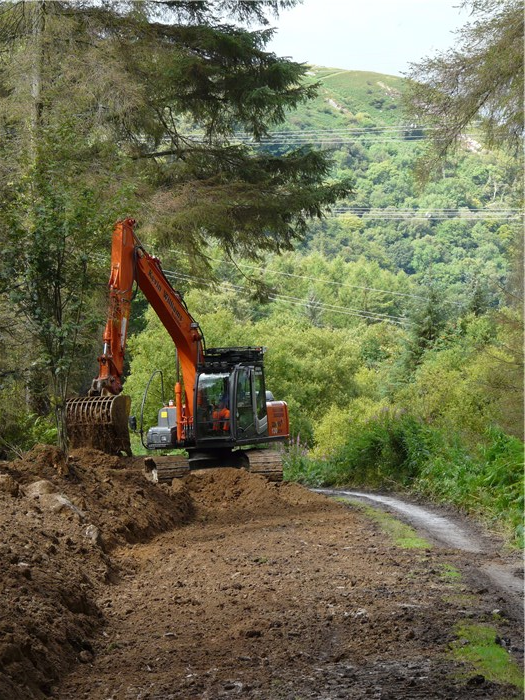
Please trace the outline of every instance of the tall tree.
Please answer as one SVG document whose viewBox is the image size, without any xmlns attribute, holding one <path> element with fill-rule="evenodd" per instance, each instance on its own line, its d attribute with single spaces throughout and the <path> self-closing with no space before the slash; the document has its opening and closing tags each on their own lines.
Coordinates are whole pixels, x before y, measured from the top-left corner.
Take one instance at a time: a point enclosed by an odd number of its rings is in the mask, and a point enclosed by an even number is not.
<svg viewBox="0 0 525 700">
<path fill-rule="evenodd" d="M 37 0 L 33 2 L 0 2 L 0 236 L 6 253 L 0 263 L 0 282 L 12 305 L 28 319 L 34 353 L 40 357 L 49 374 L 61 445 L 67 444 L 62 410 L 84 330 L 89 327 L 89 300 L 100 279 L 97 257 L 106 252 L 110 222 L 121 215 L 133 213 L 160 243 L 176 244 L 196 255 L 214 238 L 228 251 L 254 255 L 261 249 L 280 251 L 303 233 L 308 219 L 349 191 L 347 183 L 327 184 L 330 162 L 321 154 L 300 150 L 281 158 L 258 152 L 256 142 L 293 107 L 312 96 L 315 90 L 300 83 L 306 67 L 264 50 L 272 30 L 247 30 L 250 21 L 265 22 L 265 14 L 295 4 L 295 0 L 171 2 L 59 1 Z M 249 132 L 255 141 L 252 148 L 235 143 L 235 131 Z"/>
<path fill-rule="evenodd" d="M 521 150 L 523 134 L 524 42 L 524 26 L 523 3 L 519 0 L 464 0 L 461 6 L 470 10 L 472 20 L 459 31 L 457 45 L 453 48 L 411 66 L 409 88 L 404 99 L 409 117 L 431 127 L 429 131 L 432 147 L 428 160 L 430 165 L 440 161 L 464 136 L 466 128 L 475 121 L 489 146 L 504 146 L 517 153 Z"/>
</svg>

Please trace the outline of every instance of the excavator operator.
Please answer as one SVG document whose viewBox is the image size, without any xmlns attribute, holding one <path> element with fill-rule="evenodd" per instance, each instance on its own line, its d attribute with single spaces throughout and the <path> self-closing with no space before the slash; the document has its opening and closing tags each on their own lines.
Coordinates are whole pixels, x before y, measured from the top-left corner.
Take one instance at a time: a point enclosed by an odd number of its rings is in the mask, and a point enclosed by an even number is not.
<svg viewBox="0 0 525 700">
<path fill-rule="evenodd" d="M 213 431 L 220 431 L 229 432 L 229 426 L 230 412 L 226 405 L 224 401 L 219 401 L 218 407 L 213 412 Z"/>
</svg>

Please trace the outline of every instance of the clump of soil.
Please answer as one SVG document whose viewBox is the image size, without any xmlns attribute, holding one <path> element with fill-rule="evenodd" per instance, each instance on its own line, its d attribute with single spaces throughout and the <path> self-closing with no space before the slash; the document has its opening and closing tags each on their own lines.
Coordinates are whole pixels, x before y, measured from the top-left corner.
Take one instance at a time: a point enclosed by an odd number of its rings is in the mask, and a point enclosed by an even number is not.
<svg viewBox="0 0 525 700">
<path fill-rule="evenodd" d="M 82 522 L 97 528 L 100 534 L 100 544 L 104 551 L 109 552 L 117 545 L 141 541 L 187 521 L 192 511 L 191 499 L 185 491 L 175 492 L 167 486 L 157 486 L 147 481 L 139 469 L 129 459 L 111 456 L 96 450 L 83 448 L 72 451 L 67 464 L 67 473 L 61 477 L 63 473 L 59 467 L 65 460 L 56 448 L 41 445 L 31 450 L 23 459 L 13 462 L 9 471 L 22 486 L 34 481 L 37 476 L 44 477 L 54 483 L 59 491 L 66 496 L 80 513 Z"/>
</svg>

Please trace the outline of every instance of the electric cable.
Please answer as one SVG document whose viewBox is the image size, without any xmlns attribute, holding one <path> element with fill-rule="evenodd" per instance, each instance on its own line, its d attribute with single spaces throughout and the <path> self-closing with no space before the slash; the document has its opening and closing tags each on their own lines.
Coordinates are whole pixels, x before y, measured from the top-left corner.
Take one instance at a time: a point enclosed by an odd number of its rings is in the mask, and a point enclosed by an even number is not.
<svg viewBox="0 0 525 700">
<path fill-rule="evenodd" d="M 362 309 L 353 309 L 349 307 L 340 307 L 315 301 L 314 305 L 322 310 L 332 311 L 343 315 L 356 316 L 372 320 L 394 323 L 398 325 L 405 325 L 411 322 L 404 317 L 392 316 L 369 311 Z M 282 300 L 293 305 L 299 305 L 307 307 L 311 306 L 312 302 L 295 297 L 270 292 L 267 297 L 274 301 L 278 301 Z M 203 278 L 172 271 L 166 271 L 166 276 L 187 281 L 198 280 L 205 286 L 216 288 L 215 284 Z M 226 282 L 220 284 L 221 287 L 227 287 L 247 294 L 250 291 L 245 287 Z"/>
<path fill-rule="evenodd" d="M 209 257 L 209 261 L 222 263 L 233 266 L 243 267 L 264 272 L 268 274 L 274 274 L 293 278 L 302 279 L 319 283 L 350 288 L 389 294 L 397 296 L 419 299 L 428 302 L 429 298 L 424 296 L 410 293 L 406 293 L 389 290 L 358 285 L 354 285 L 344 282 L 340 282 L 314 277 L 270 269 L 245 263 L 236 263 L 216 258 Z M 458 302 L 447 302 L 449 303 L 461 305 Z M 177 254 L 177 251 L 171 250 L 169 252 Z M 186 252 L 182 255 L 188 255 Z"/>
</svg>

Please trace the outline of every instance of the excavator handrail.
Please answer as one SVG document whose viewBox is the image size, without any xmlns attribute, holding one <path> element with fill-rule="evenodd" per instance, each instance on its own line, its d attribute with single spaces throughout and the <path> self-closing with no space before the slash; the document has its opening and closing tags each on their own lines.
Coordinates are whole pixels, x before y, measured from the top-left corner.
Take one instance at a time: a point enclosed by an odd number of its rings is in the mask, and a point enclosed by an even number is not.
<svg viewBox="0 0 525 700">
<path fill-rule="evenodd" d="M 144 413 L 144 409 L 149 390 L 151 383 L 156 375 L 160 373 L 161 383 L 161 400 L 164 406 L 165 403 L 164 394 L 164 383 L 163 372 L 159 369 L 155 369 L 152 373 L 148 381 L 142 397 L 141 405 L 140 418 L 139 431 L 141 443 L 143 447 L 147 449 L 147 444 L 145 444 L 143 439 Z"/>
</svg>

